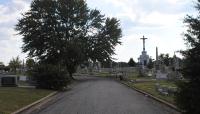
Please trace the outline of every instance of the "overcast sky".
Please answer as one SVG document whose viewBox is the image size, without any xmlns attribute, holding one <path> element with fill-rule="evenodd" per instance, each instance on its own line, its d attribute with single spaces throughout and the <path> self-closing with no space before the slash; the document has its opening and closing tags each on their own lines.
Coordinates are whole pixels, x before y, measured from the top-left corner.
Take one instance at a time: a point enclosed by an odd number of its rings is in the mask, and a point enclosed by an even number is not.
<svg viewBox="0 0 200 114">
<path fill-rule="evenodd" d="M 119 61 L 123 61 L 127 62 L 132 56 L 137 62 L 137 59 L 141 53 L 142 49 L 142 42 L 140 39 L 143 35 L 149 39 L 146 42 L 146 49 L 148 54 L 154 58 L 155 58 L 155 50 L 157 45 L 160 53 L 169 53 L 171 57 L 174 52 L 178 50 L 185 49 L 185 47 L 182 34 L 186 28 L 183 23 L 183 20 L 186 15 L 187 14 L 191 15 L 195 13 L 195 9 L 193 7 L 195 4 L 195 0 L 86 0 L 90 8 L 95 8 L 102 11 L 100 12 L 109 17 L 115 17 L 120 20 L 123 33 L 122 41 L 122 45 L 116 46 L 116 54 L 114 57 Z M 16 34 L 14 27 L 21 16 L 21 14 L 29 9 L 30 0 L 0 0 L 0 61 L 3 61 L 6 65 L 10 60 L 11 58 L 19 55 L 21 59 L 25 59 L 26 55 L 21 53 L 22 37 Z"/>
</svg>

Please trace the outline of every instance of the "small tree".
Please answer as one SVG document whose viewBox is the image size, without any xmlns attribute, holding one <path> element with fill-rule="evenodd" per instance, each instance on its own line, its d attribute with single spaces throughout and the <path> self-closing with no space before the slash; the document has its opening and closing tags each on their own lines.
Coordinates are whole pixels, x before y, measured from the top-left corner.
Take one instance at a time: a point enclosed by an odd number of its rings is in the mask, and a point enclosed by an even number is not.
<svg viewBox="0 0 200 114">
<path fill-rule="evenodd" d="M 36 64 L 34 60 L 30 58 L 29 57 L 26 61 L 26 66 L 28 70 L 30 70 L 34 68 L 35 64 Z"/>
<path fill-rule="evenodd" d="M 33 68 L 31 73 L 34 73 L 31 75 L 34 75 L 34 78 L 37 82 L 37 88 L 51 89 L 56 90 L 61 90 L 65 88 L 63 87 L 66 87 L 69 82 L 70 81 L 68 75 L 67 77 L 67 72 L 65 70 L 61 70 L 58 66 L 47 64 L 38 64 L 33 67 L 35 68 Z"/>
<path fill-rule="evenodd" d="M 149 62 L 147 66 L 149 69 L 152 69 L 154 65 L 152 58 L 151 59 L 150 57 Z"/>
<path fill-rule="evenodd" d="M 4 70 L 5 66 L 3 62 L 0 62 L 0 70 Z"/>
<path fill-rule="evenodd" d="M 132 59 L 134 58 L 130 58 L 129 62 L 128 63 L 129 66 L 131 67 L 135 67 L 136 66 L 136 62 Z"/>
<path fill-rule="evenodd" d="M 12 58 L 9 63 L 9 67 L 10 67 L 12 72 L 17 73 L 17 68 L 20 68 L 21 66 L 22 61 L 20 59 L 18 55 L 16 58 Z"/>
<path fill-rule="evenodd" d="M 159 58 L 164 65 L 169 66 L 172 60 L 172 58 L 168 56 L 170 55 L 168 54 L 160 54 Z"/>
<path fill-rule="evenodd" d="M 35 59 L 28 58 L 26 61 L 27 74 L 30 76 L 31 76 L 33 68 L 34 68 L 36 64 L 34 60 Z"/>
</svg>

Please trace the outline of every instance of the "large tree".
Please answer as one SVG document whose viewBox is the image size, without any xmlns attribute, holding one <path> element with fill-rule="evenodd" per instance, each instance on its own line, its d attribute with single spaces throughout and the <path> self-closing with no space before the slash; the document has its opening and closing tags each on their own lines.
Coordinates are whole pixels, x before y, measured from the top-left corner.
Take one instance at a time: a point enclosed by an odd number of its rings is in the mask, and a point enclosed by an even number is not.
<svg viewBox="0 0 200 114">
<path fill-rule="evenodd" d="M 182 109 L 184 114 L 200 114 L 200 107 L 199 109 L 200 103 L 200 70 L 199 72 L 200 66 L 200 0 L 198 0 L 197 3 L 196 8 L 198 12 L 196 17 L 189 16 L 189 15 L 185 18 L 184 23 L 188 25 L 187 26 L 188 28 L 186 33 L 185 34 L 185 40 L 187 43 L 189 48 L 187 50 L 183 51 L 182 52 L 184 56 L 184 60 L 183 75 L 185 78 L 187 80 L 179 84 L 179 90 L 177 96 L 177 103 L 180 109 Z"/>
<path fill-rule="evenodd" d="M 71 77 L 72 77 L 72 73 L 76 72 L 76 67 L 82 63 L 89 60 L 93 60 L 93 62 L 100 61 L 105 61 L 112 58 L 110 57 L 114 54 L 115 46 L 120 43 L 121 33 L 120 25 L 118 20 L 114 18 L 107 18 L 101 14 L 99 10 L 93 9 L 88 8 L 85 0 L 34 0 L 31 4 L 31 9 L 23 15 L 23 18 L 21 18 L 16 26 L 16 30 L 20 32 L 18 33 L 23 36 L 23 45 L 22 49 L 24 53 L 28 52 L 29 57 L 36 57 L 39 61 L 43 63 L 54 64 L 58 64 L 66 67 Z"/>
</svg>

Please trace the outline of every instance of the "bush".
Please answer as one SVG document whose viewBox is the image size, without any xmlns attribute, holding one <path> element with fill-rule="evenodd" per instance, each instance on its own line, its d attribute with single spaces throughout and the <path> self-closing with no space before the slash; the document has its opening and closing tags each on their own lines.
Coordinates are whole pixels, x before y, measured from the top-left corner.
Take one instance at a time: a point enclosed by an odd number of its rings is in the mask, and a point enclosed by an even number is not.
<svg viewBox="0 0 200 114">
<path fill-rule="evenodd" d="M 59 70 L 61 69 L 57 66 L 53 65 L 38 65 L 33 69 L 32 74 L 33 78 L 36 80 L 37 84 L 37 88 L 50 89 L 57 90 L 61 90 L 65 87 L 66 87 L 69 82 L 70 81 L 69 76 L 67 72 L 63 70 Z"/>
<path fill-rule="evenodd" d="M 178 85 L 179 89 L 178 87 L 178 92 L 176 97 L 176 101 L 179 108 L 182 109 L 183 113 L 184 114 L 200 114 L 200 107 L 199 109 L 200 103 L 200 91 L 199 86 L 200 88 L 200 82 L 196 81 L 197 82 L 179 82 Z"/>
</svg>

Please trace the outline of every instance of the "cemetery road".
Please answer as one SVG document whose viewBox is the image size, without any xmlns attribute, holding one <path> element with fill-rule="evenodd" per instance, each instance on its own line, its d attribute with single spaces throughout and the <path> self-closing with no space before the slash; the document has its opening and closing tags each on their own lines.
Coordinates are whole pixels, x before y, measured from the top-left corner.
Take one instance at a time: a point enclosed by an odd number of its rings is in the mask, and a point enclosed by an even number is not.
<svg viewBox="0 0 200 114">
<path fill-rule="evenodd" d="M 78 79 L 81 80 L 76 84 L 68 91 L 58 95 L 59 97 L 54 102 L 49 104 L 42 108 L 40 110 L 37 114 L 179 114 L 179 113 L 172 109 L 156 101 L 149 98 L 142 94 L 137 92 L 130 88 L 114 80 L 106 78 L 90 77 L 83 77 Z"/>
</svg>

